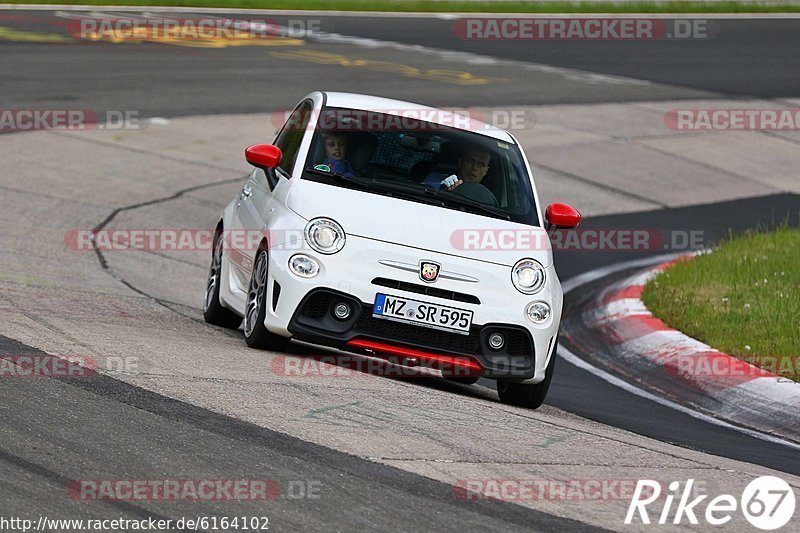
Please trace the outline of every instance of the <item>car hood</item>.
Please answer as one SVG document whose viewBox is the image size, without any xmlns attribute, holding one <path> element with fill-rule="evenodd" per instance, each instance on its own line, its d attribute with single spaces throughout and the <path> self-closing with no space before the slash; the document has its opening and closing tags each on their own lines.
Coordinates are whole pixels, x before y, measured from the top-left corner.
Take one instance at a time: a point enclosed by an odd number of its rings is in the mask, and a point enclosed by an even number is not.
<svg viewBox="0 0 800 533">
<path fill-rule="evenodd" d="M 317 217 L 328 217 L 338 222 L 347 234 L 405 246 L 509 266 L 524 258 L 534 258 L 547 268 L 553 263 L 549 237 L 542 228 L 459 211 L 301 179 L 293 179 L 287 199 L 287 207 L 308 221 Z"/>
</svg>

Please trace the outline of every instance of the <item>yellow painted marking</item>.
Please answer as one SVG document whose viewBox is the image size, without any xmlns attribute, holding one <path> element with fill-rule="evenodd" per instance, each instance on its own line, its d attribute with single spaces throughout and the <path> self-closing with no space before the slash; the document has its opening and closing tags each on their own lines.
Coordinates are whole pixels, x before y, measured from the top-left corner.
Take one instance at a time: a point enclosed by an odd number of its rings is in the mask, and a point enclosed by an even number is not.
<svg viewBox="0 0 800 533">
<path fill-rule="evenodd" d="M 431 80 L 460 85 L 483 85 L 491 83 L 504 83 L 510 81 L 505 78 L 477 77 L 470 73 L 465 71 L 438 69 L 432 69 L 422 70 L 416 67 L 398 63 L 367 59 L 356 59 L 338 54 L 305 49 L 299 50 L 271 52 L 270 56 L 329 65 L 338 65 L 346 67 L 364 68 L 376 71 L 394 73 L 403 76 Z"/>
<path fill-rule="evenodd" d="M 285 38 L 273 36 L 266 37 L 238 31 L 233 36 L 215 35 L 211 32 L 183 31 L 179 30 L 165 31 L 152 30 L 145 28 L 138 28 L 133 31 L 118 32 L 113 30 L 107 30 L 88 32 L 81 36 L 76 34 L 75 37 L 91 41 L 103 41 L 115 44 L 126 43 L 137 44 L 145 42 L 191 47 L 214 48 L 223 48 L 231 46 L 299 46 L 305 43 L 302 39 Z"/>
<path fill-rule="evenodd" d="M 22 31 L 0 26 L 0 39 L 16 42 L 28 42 L 51 43 L 67 43 L 72 42 L 72 39 L 62 35 L 49 33 L 41 33 Z"/>
</svg>

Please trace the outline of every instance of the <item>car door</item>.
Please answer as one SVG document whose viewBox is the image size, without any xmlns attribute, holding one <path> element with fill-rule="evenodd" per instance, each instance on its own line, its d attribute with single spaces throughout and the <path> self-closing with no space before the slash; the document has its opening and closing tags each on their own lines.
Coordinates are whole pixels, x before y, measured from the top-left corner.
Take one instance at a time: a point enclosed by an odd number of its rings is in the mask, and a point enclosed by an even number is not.
<svg viewBox="0 0 800 533">
<path fill-rule="evenodd" d="M 305 100 L 294 109 L 273 143 L 281 150 L 282 156 L 279 165 L 274 169 L 267 170 L 255 169 L 246 183 L 239 193 L 234 213 L 234 233 L 236 233 L 236 245 L 231 245 L 237 260 L 232 261 L 238 268 L 237 277 L 243 289 L 247 287 L 261 237 L 267 232 L 271 215 L 274 211 L 274 192 L 283 180 L 290 180 L 313 108 L 313 101 Z"/>
</svg>

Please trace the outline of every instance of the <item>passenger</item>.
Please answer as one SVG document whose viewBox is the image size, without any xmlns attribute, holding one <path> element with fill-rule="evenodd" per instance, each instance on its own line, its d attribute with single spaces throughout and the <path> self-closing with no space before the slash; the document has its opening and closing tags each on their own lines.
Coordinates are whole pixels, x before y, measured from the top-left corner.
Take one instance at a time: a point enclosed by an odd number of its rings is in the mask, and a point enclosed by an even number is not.
<svg viewBox="0 0 800 533">
<path fill-rule="evenodd" d="M 342 133 L 323 133 L 323 141 L 326 155 L 323 163 L 330 168 L 331 172 L 343 175 L 349 177 L 357 177 L 350 163 L 346 158 L 347 153 L 348 141 L 347 136 Z"/>
</svg>

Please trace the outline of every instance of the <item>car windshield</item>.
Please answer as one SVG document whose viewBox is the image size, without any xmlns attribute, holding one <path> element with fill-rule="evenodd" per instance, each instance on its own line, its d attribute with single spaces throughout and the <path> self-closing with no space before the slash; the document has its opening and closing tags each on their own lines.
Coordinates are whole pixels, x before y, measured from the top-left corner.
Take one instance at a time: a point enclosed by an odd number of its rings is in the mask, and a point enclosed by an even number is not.
<svg viewBox="0 0 800 533">
<path fill-rule="evenodd" d="M 531 185 L 522 156 L 517 145 L 473 132 L 414 119 L 379 113 L 328 107 L 321 113 L 304 168 L 303 178 L 371 193 L 389 195 L 408 200 L 536 226 L 539 222 Z"/>
</svg>

